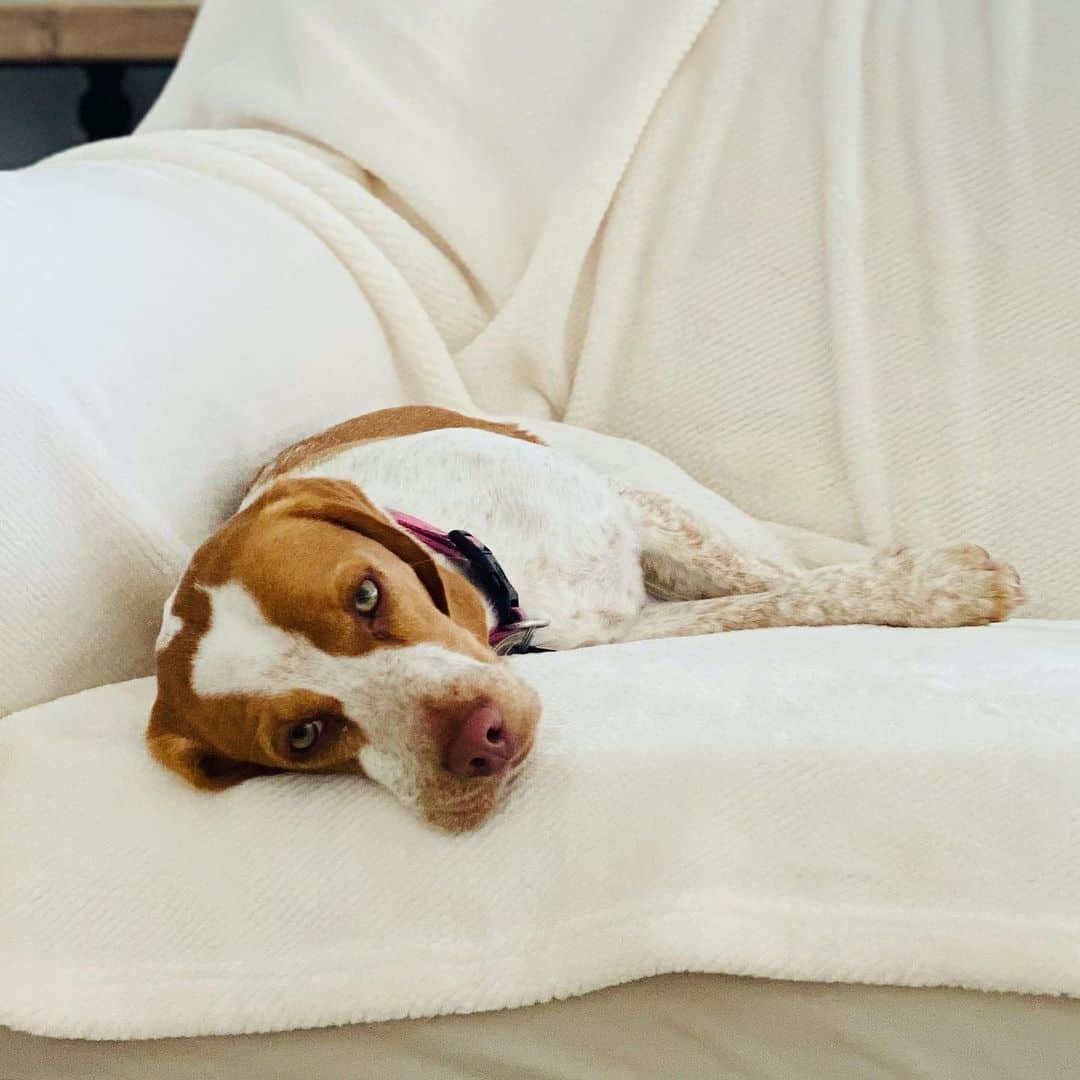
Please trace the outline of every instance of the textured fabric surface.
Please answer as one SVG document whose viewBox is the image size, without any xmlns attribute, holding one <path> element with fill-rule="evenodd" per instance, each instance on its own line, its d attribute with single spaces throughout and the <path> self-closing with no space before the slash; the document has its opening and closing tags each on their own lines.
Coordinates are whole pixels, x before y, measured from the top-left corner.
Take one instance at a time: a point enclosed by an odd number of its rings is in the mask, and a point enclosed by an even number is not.
<svg viewBox="0 0 1080 1080">
<path fill-rule="evenodd" d="M 431 5 L 393 0 L 362 5 L 278 0 L 209 0 L 183 63 L 147 122 L 148 129 L 261 126 L 305 136 L 367 171 L 371 192 L 414 227 L 413 246 L 442 262 L 438 284 L 425 271 L 422 301 L 473 401 L 486 410 L 557 418 L 645 441 L 755 516 L 873 545 L 979 541 L 1022 567 L 1031 590 L 1033 615 L 1080 617 L 1080 563 L 1072 556 L 1080 502 L 1080 304 L 1074 284 L 1080 265 L 1080 126 L 1076 121 L 1080 6 L 1070 0 L 925 0 L 904 4 L 870 0 L 665 0 Z"/>
<path fill-rule="evenodd" d="M 535 4 L 208 0 L 183 63 L 141 136 L 86 148 L 1 181 L 0 423 L 0 711 L 147 670 L 160 605 L 193 545 L 229 511 L 250 471 L 293 437 L 365 410 L 407 399 L 581 425 L 640 438 L 818 560 L 859 555 L 841 542 L 980 541 L 1019 565 L 1034 596 L 1028 614 L 1080 616 L 1076 535 L 1080 306 L 1072 283 L 1080 257 L 1078 68 L 1070 59 L 1080 8 L 1063 0 L 802 3 L 696 0 Z M 936 983 L 1077 994 L 1076 733 L 1080 629 L 1031 621 L 976 631 L 812 630 L 645 644 L 518 661 L 542 687 L 548 713 L 532 776 L 489 829 L 453 840 L 426 829 L 361 781 L 279 778 L 204 797 L 151 764 L 140 742 L 151 684 L 130 683 L 6 718 L 0 726 L 0 1019 L 37 1031 L 104 1036 L 254 1030 L 526 1003 L 662 970 L 697 968 L 794 978 Z"/>
<path fill-rule="evenodd" d="M 68 1036 L 123 1037 L 257 1031 L 523 1005 L 665 971 L 718 971 L 791 979 L 969 987 L 1080 995 L 1080 857 L 1076 840 L 1080 623 L 1019 621 L 982 629 L 911 631 L 861 627 L 750 632 L 514 658 L 516 669 L 542 689 L 546 711 L 531 765 L 493 820 L 472 834 L 449 836 L 424 825 L 386 792 L 357 777 L 284 776 L 250 781 L 215 796 L 195 790 L 148 759 L 141 737 L 154 685 L 145 680 L 99 689 L 13 715 L 0 724 L 0 864 L 0 1022 L 34 1032 Z"/>
<path fill-rule="evenodd" d="M 1080 496 L 1080 428 L 1068 419 L 1080 402 L 1080 305 L 1067 283 L 1080 255 L 1078 128 L 1069 122 L 1076 67 L 1057 59 L 1080 8 L 1051 0 L 992 6 L 967 0 L 920 4 L 692 2 L 473 6 L 352 5 L 208 0 L 185 59 L 140 137 L 87 147 L 3 182 L 9 218 L 3 391 L 5 460 L 30 462 L 2 477 L 4 503 L 30 509 L 0 526 L 0 584 L 15 601 L 0 611 L 1 711 L 147 670 L 157 607 L 195 538 L 223 514 L 253 465 L 297 433 L 402 399 L 573 423 L 642 439 L 745 511 L 807 541 L 817 562 L 840 557 L 841 540 L 886 545 L 976 540 L 1020 567 L 1031 597 L 1026 615 L 1080 615 L 1080 566 L 1072 555 Z M 149 390 L 164 369 L 176 372 L 163 395 Z M 86 279 L 108 284 L 85 304 Z M 82 541 L 105 522 L 93 554 Z M 553 90 L 553 69 L 574 73 Z M 81 317 L 55 319 L 60 302 Z"/>
<path fill-rule="evenodd" d="M 93 685 L 148 674 L 163 602 L 196 546 L 235 506 L 254 472 L 284 445 L 348 415 L 404 401 L 379 327 L 343 264 L 300 222 L 247 190 L 165 161 L 120 162 L 71 161 L 0 177 L 0 506 L 0 714 Z"/>
<path fill-rule="evenodd" d="M 385 1080 L 520 1080 L 524 1076 L 556 1080 L 640 1080 L 649 1076 L 697 1080 L 737 1077 L 741 1080 L 895 1080 L 899 1076 L 964 1080 L 1041 1080 L 1072 1074 L 1080 1000 L 938 989 L 811 984 L 709 975 L 678 974 L 651 978 L 575 998 L 521 1009 L 270 1034 L 126 1042 L 46 1039 L 0 1028 L 0 1075 L 26 1080 L 148 1080 L 296 1080 L 317 1071 L 318 1080 L 352 1080 L 370 1075 Z"/>
<path fill-rule="evenodd" d="M 5 309 L 0 389 L 0 501 L 13 508 L 0 524 L 0 713 L 150 670 L 161 606 L 195 547 L 234 508 L 255 470 L 292 440 L 359 413 L 415 399 L 475 410 L 442 336 L 463 316 L 462 292 L 451 287 L 437 304 L 445 279 L 410 226 L 382 206 L 349 167 L 294 140 L 261 132 L 167 134 L 92 146 L 0 180 L 0 213 L 7 242 L 0 261 Z M 784 560 L 783 544 L 808 564 L 860 557 L 859 547 L 796 530 L 763 527 L 658 455 L 618 439 L 548 423 L 544 435 L 609 471 L 632 471 L 641 483 L 693 504 L 733 537 Z"/>
</svg>

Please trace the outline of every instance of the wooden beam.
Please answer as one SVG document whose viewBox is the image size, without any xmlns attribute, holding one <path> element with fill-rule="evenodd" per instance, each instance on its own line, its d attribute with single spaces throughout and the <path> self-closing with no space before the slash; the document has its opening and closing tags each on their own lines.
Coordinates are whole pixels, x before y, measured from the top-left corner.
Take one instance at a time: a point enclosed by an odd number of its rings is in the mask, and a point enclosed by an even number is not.
<svg viewBox="0 0 1080 1080">
<path fill-rule="evenodd" d="M 0 5 L 0 60 L 38 60 L 47 58 L 55 52 L 55 27 L 52 13 L 27 7 L 13 8 Z"/>
<path fill-rule="evenodd" d="M 51 3 L 36 3 L 23 1 L 18 3 L 0 3 L 0 61 L 34 62 L 79 61 L 171 61 L 177 58 L 189 34 L 197 9 L 196 2 L 175 2 Z"/>
</svg>

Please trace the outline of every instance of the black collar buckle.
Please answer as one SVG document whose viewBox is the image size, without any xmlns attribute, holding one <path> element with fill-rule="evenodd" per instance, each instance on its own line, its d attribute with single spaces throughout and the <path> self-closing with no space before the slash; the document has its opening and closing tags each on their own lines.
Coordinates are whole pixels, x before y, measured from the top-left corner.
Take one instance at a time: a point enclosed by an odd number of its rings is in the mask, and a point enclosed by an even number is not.
<svg viewBox="0 0 1080 1080">
<path fill-rule="evenodd" d="M 489 549 L 470 534 L 461 530 L 452 530 L 446 536 L 467 562 L 467 577 L 485 596 L 494 608 L 500 625 L 509 626 L 521 620 L 518 595 L 501 566 Z"/>
</svg>

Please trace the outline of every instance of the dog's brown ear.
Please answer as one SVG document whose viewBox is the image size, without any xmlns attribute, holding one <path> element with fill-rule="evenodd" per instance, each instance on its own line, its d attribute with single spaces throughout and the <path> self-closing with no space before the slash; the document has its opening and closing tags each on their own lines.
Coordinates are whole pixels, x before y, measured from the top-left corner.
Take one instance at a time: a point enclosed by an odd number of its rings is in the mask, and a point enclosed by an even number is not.
<svg viewBox="0 0 1080 1080">
<path fill-rule="evenodd" d="M 151 754 L 158 762 L 181 776 L 194 786 L 204 790 L 219 791 L 251 778 L 272 773 L 279 770 L 253 763 L 231 760 L 195 738 L 170 730 L 162 704 L 158 700 L 153 708 L 146 736 L 147 744 Z"/>
<path fill-rule="evenodd" d="M 276 482 L 257 503 L 285 501 L 285 511 L 291 515 L 322 520 L 368 537 L 385 547 L 412 568 L 438 609 L 449 616 L 450 610 L 443 580 L 429 551 L 390 521 L 363 493 L 357 486 L 347 481 L 322 478 L 292 478 Z"/>
</svg>

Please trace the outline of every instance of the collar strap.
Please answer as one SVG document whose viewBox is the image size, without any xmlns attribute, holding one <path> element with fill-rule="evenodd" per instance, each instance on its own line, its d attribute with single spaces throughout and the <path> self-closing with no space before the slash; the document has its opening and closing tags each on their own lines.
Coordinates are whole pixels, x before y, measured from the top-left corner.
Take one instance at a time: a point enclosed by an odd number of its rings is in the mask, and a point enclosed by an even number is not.
<svg viewBox="0 0 1080 1080">
<path fill-rule="evenodd" d="M 536 631 L 547 626 L 547 620 L 529 620 L 520 606 L 517 593 L 491 551 L 470 534 L 462 530 L 443 531 L 423 520 L 400 511 L 388 509 L 388 513 L 399 526 L 413 535 L 433 551 L 450 560 L 484 595 L 495 611 L 497 623 L 489 632 L 489 645 L 498 653 L 503 655 L 547 650 L 532 646 L 531 642 Z"/>
</svg>

